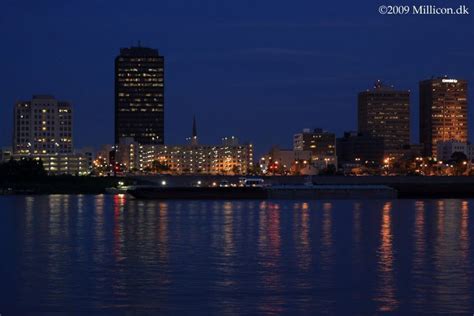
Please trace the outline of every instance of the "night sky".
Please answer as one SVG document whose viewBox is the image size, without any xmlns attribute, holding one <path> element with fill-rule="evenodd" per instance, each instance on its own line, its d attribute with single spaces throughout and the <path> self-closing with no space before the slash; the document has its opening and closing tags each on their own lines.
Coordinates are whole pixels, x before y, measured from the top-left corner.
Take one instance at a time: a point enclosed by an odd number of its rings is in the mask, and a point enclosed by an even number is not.
<svg viewBox="0 0 474 316">
<path fill-rule="evenodd" d="M 191 133 L 193 113 L 197 118 L 199 138 L 202 143 L 218 143 L 222 136 L 233 135 L 255 144 L 257 153 L 264 153 L 273 143 L 290 148 L 293 134 L 306 127 L 321 127 L 341 135 L 343 131 L 356 129 L 357 92 L 371 87 L 378 78 L 398 88 L 411 90 L 412 126 L 412 141 L 418 141 L 418 80 L 446 74 L 469 80 L 470 98 L 470 136 L 473 140 L 474 42 L 474 3 L 470 16 L 383 16 L 378 13 L 378 5 L 401 3 L 395 0 L 367 1 L 285 1 L 225 0 L 203 1 L 186 0 L 117 1 L 37 1 L 1 0 L 0 5 L 0 146 L 11 146 L 12 113 L 15 100 L 30 99 L 32 94 L 51 94 L 62 100 L 70 101 L 74 105 L 75 147 L 96 146 L 113 142 L 114 80 L 114 59 L 120 48 L 135 45 L 140 40 L 142 45 L 158 49 L 165 58 L 165 138 L 167 143 L 182 144 Z M 433 0 L 431 4 L 440 6 L 472 3 L 471 1 Z M 413 0 L 410 4 L 427 2 Z"/>
</svg>

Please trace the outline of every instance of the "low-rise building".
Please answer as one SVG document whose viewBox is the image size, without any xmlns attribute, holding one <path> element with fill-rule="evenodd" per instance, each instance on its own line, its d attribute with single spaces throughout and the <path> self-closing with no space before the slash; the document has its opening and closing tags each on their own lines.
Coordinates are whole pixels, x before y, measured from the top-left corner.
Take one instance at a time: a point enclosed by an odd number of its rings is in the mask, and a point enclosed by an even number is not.
<svg viewBox="0 0 474 316">
<path fill-rule="evenodd" d="M 51 175 L 86 175 L 90 174 L 91 170 L 90 166 L 89 159 L 85 154 L 81 153 L 71 153 L 67 154 L 37 154 L 33 155 L 15 154 L 11 157 L 16 160 L 20 160 L 26 158 L 31 158 L 37 160 L 41 160 L 44 168 L 47 173 Z"/>
<path fill-rule="evenodd" d="M 12 157 L 12 149 L 8 147 L 5 147 L 0 149 L 0 163 L 9 161 Z"/>
<path fill-rule="evenodd" d="M 308 129 L 303 129 L 303 131 L 294 135 L 293 140 L 293 150 L 298 151 L 311 151 L 311 165 L 318 169 L 323 169 L 330 165 L 334 165 L 337 169 L 336 142 L 336 138 L 334 133 L 328 132 L 320 128 L 317 128 L 312 130 Z"/>
<path fill-rule="evenodd" d="M 312 151 L 306 150 L 301 150 L 281 149 L 275 145 L 269 152 L 269 153 L 263 156 L 260 161 L 260 168 L 264 174 L 285 175 L 316 175 L 325 169 L 330 165 L 332 160 L 321 160 L 313 159 L 313 155 Z"/>
<path fill-rule="evenodd" d="M 369 134 L 365 134 L 356 132 L 345 132 L 343 137 L 337 139 L 337 154 L 338 160 L 342 165 L 347 163 L 351 164 L 358 163 L 362 164 L 367 163 L 378 165 L 382 164 L 384 157 L 384 139 L 380 137 L 375 137 Z"/>
<path fill-rule="evenodd" d="M 303 150 L 281 149 L 277 146 L 273 146 L 267 155 L 263 156 L 260 161 L 260 167 L 263 173 L 272 174 L 291 174 L 300 173 L 301 169 L 305 169 L 305 167 L 311 165 L 312 152 L 308 150 Z"/>
<path fill-rule="evenodd" d="M 237 138 L 224 138 L 222 145 L 202 145 L 197 143 L 197 139 L 193 138 L 189 144 L 183 145 L 141 145 L 131 139 L 124 139 L 120 141 L 116 155 L 117 162 L 122 170 L 128 172 L 163 172 L 175 174 L 221 174 L 232 175 L 237 174 L 241 175 L 248 174 L 253 168 L 253 148 L 252 144 L 239 144 Z"/>
<path fill-rule="evenodd" d="M 437 143 L 437 151 L 436 149 L 437 157 L 436 155 L 437 160 L 444 161 L 450 160 L 455 152 L 459 152 L 465 154 L 468 160 L 472 161 L 474 158 L 474 146 L 471 144 L 465 142 L 461 142 L 453 140 L 449 141 L 442 141 Z"/>
</svg>

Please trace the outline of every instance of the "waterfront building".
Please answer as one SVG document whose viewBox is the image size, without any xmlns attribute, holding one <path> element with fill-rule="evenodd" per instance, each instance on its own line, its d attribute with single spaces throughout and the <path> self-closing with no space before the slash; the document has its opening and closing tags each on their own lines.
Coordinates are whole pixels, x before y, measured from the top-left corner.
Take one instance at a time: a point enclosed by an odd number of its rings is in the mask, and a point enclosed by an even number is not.
<svg viewBox="0 0 474 316">
<path fill-rule="evenodd" d="M 35 95 L 30 101 L 20 101 L 15 104 L 14 115 L 13 149 L 14 154 L 27 155 L 52 154 L 69 154 L 73 152 L 73 132 L 72 107 L 68 102 L 56 100 L 53 96 L 43 95 Z"/>
<path fill-rule="evenodd" d="M 358 132 L 365 135 L 382 138 L 384 142 L 384 156 L 397 155 L 398 151 L 405 145 L 410 144 L 410 91 L 404 90 L 397 90 L 390 86 L 386 86 L 379 80 L 375 82 L 373 89 L 358 93 Z"/>
<path fill-rule="evenodd" d="M 311 161 L 314 166 L 320 169 L 332 165 L 337 166 L 336 145 L 336 138 L 334 133 L 328 132 L 320 128 L 313 129 L 315 130 L 305 129 L 300 133 L 295 134 L 293 138 L 293 151 L 311 151 Z"/>
<path fill-rule="evenodd" d="M 11 147 L 5 147 L 0 149 L 0 163 L 9 161 L 12 157 L 12 151 Z"/>
<path fill-rule="evenodd" d="M 96 151 L 93 157 L 93 174 L 101 176 L 109 175 L 113 175 L 113 167 L 115 159 L 115 146 L 110 144 L 104 144 Z"/>
<path fill-rule="evenodd" d="M 115 58 L 115 144 L 119 143 L 120 138 L 131 137 L 139 143 L 144 145 L 164 143 L 164 57 L 160 55 L 156 49 L 149 48 L 138 46 L 139 47 L 122 48 L 119 55 Z"/>
<path fill-rule="evenodd" d="M 91 170 L 90 162 L 88 157 L 82 153 L 70 153 L 68 154 L 45 154 L 25 156 L 26 155 L 14 155 L 14 159 L 20 159 L 28 157 L 37 160 L 41 160 L 44 168 L 47 173 L 53 175 L 86 175 L 90 174 Z"/>
<path fill-rule="evenodd" d="M 264 174 L 278 174 L 282 175 L 291 174 L 305 174 L 309 173 L 314 174 L 318 174 L 319 170 L 314 167 L 311 162 L 312 155 L 312 151 L 308 150 L 281 149 L 277 146 L 273 146 L 269 152 L 260 159 L 260 168 Z"/>
<path fill-rule="evenodd" d="M 222 145 L 204 145 L 198 144 L 193 141 L 189 144 L 181 145 L 143 145 L 136 142 L 129 138 L 121 140 L 118 146 L 117 153 L 117 162 L 122 171 L 140 173 L 147 172 L 158 173 L 181 174 L 205 174 L 216 175 L 220 174 L 231 175 L 244 175 L 249 173 L 253 168 L 253 148 L 252 144 L 239 144 L 237 139 L 234 137 L 232 145 L 223 141 Z"/>
<path fill-rule="evenodd" d="M 201 145 L 191 146 L 187 145 L 181 146 L 161 146 L 157 154 L 158 160 L 161 164 L 167 166 L 172 173 L 183 174 L 209 174 L 244 175 L 249 173 L 253 166 L 253 149 L 252 144 L 236 145 L 229 145 L 224 144 L 220 145 Z"/>
<path fill-rule="evenodd" d="M 73 109 L 70 102 L 60 101 L 49 95 L 34 95 L 31 101 L 20 101 L 15 104 L 14 113 L 13 150 L 12 158 L 16 159 L 29 158 L 41 160 L 46 171 L 50 174 L 67 174 L 82 175 L 90 172 L 88 158 L 82 153 L 75 153 L 73 147 Z"/>
<path fill-rule="evenodd" d="M 468 143 L 450 140 L 451 141 L 439 141 L 437 144 L 437 151 L 436 149 L 437 154 L 436 158 L 440 161 L 447 161 L 451 159 L 454 153 L 463 153 L 470 162 L 474 159 L 474 146 Z"/>
<path fill-rule="evenodd" d="M 119 169 L 115 171 L 121 171 L 134 172 L 140 169 L 140 164 L 145 162 L 140 159 L 141 152 L 140 149 L 140 144 L 131 137 L 124 137 L 119 139 L 119 143 L 117 144 L 114 152 L 114 156 L 112 161 L 116 161 Z"/>
<path fill-rule="evenodd" d="M 344 133 L 343 137 L 337 139 L 337 155 L 339 163 L 343 164 L 347 163 L 354 164 L 361 164 L 368 163 L 376 165 L 382 164 L 384 156 L 384 139 L 381 137 L 373 136 L 370 134 L 365 134 L 352 131 Z"/>
<path fill-rule="evenodd" d="M 83 159 L 85 163 L 87 172 L 88 174 L 92 172 L 93 170 L 93 163 L 95 158 L 96 152 L 95 154 L 95 149 L 91 147 L 83 147 L 85 148 L 75 149 L 75 153 L 80 155 Z"/>
<path fill-rule="evenodd" d="M 424 155 L 437 157 L 437 142 L 455 141 L 464 143 L 468 141 L 468 118 L 467 81 L 463 80 L 446 77 L 433 78 L 419 82 L 420 94 L 420 141 L 424 146 Z"/>
<path fill-rule="evenodd" d="M 421 157 L 423 154 L 423 145 L 419 144 L 409 144 L 411 145 L 406 145 L 399 151 L 399 155 L 397 157 L 399 161 L 412 161 L 416 159 L 417 157 Z"/>
</svg>

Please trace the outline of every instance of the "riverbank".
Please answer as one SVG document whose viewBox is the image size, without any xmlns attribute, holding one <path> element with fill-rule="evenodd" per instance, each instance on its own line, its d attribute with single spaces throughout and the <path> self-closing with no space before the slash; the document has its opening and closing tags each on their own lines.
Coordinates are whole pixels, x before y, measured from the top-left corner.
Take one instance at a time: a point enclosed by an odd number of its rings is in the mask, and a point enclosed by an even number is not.
<svg viewBox="0 0 474 316">
<path fill-rule="evenodd" d="M 106 188 L 113 187 L 122 182 L 126 185 L 146 185 L 153 184 L 161 186 L 165 182 L 167 187 L 193 187 L 199 182 L 203 187 L 224 181 L 231 183 L 238 183 L 240 177 L 236 176 L 180 176 L 160 175 L 155 176 L 112 177 L 68 176 L 50 176 L 33 179 L 18 178 L 12 179 L 0 179 L 0 194 L 104 194 Z M 310 183 L 314 185 L 383 185 L 395 189 L 399 198 L 474 198 L 474 177 L 430 177 L 414 176 L 410 177 L 372 176 L 357 177 L 337 176 L 315 176 L 311 177 L 295 176 L 271 176 L 262 177 L 267 185 L 301 185 Z"/>
<path fill-rule="evenodd" d="M 389 187 L 396 190 L 399 198 L 474 198 L 474 177 L 470 176 L 447 177 L 447 176 L 440 177 L 436 176 L 431 177 L 417 176 L 316 176 L 309 177 L 304 176 L 269 176 L 261 177 L 267 185 L 302 185 L 306 184 L 321 185 L 380 185 Z M 164 182 L 171 187 L 192 186 L 199 182 L 204 186 L 214 183 L 218 184 L 223 181 L 230 183 L 238 183 L 240 176 L 199 176 L 195 175 L 181 176 L 160 175 L 158 176 L 133 176 L 134 181 L 152 183 L 159 185 Z"/>
<path fill-rule="evenodd" d="M 44 176 L 46 177 L 32 178 L 28 179 L 20 178 L 0 179 L 0 194 L 104 194 L 106 188 L 116 186 L 119 181 L 126 182 L 131 180 L 115 177 L 101 177 L 79 176 Z"/>
<path fill-rule="evenodd" d="M 309 200 L 332 199 L 393 199 L 397 198 L 397 191 L 387 186 L 360 185 L 279 185 L 267 187 L 235 187 L 231 186 L 225 187 L 177 187 L 155 186 L 133 187 L 127 191 L 131 195 L 137 199 L 168 200 Z"/>
</svg>

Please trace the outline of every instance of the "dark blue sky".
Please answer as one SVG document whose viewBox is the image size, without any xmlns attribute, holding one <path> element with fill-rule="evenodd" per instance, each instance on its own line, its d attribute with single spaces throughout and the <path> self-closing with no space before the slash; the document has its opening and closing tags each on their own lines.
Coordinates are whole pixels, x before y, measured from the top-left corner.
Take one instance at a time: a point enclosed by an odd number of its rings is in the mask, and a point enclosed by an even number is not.
<svg viewBox="0 0 474 316">
<path fill-rule="evenodd" d="M 194 0 L 106 1 L 35 1 L 1 0 L 0 5 L 0 146 L 11 145 L 12 107 L 16 100 L 31 98 L 31 94 L 51 94 L 73 103 L 75 111 L 75 147 L 111 143 L 113 138 L 113 96 L 114 58 L 120 49 L 141 40 L 143 45 L 157 48 L 165 57 L 166 143 L 182 143 L 191 132 L 192 116 L 196 114 L 201 142 L 217 143 L 221 136 L 234 135 L 254 143 L 258 153 L 264 152 L 273 144 L 289 147 L 294 133 L 305 127 L 320 127 L 340 134 L 345 130 L 356 129 L 356 93 L 370 87 L 376 79 L 381 79 L 399 88 L 412 90 L 412 140 L 418 139 L 418 81 L 436 75 L 448 74 L 455 77 L 468 79 L 472 93 L 474 81 L 474 4 L 471 16 L 381 16 L 377 9 L 380 4 L 393 4 L 401 1 L 283 1 L 279 0 L 199 1 Z M 437 0 L 431 4 L 453 6 L 471 1 Z M 427 3 L 414 0 L 405 4 Z M 470 110 L 470 125 L 474 124 Z"/>
</svg>

